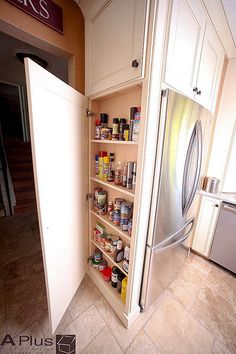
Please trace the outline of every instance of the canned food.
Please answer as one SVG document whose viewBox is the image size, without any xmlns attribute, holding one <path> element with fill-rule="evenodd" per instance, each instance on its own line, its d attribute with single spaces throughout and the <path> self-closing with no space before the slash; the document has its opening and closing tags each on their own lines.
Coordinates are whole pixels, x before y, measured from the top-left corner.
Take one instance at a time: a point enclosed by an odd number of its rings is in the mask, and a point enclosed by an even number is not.
<svg viewBox="0 0 236 354">
<path fill-rule="evenodd" d="M 131 236 L 132 230 L 132 220 L 129 220 L 128 225 L 128 231 L 127 229 L 129 236 Z"/>
<path fill-rule="evenodd" d="M 104 127 L 105 128 L 101 128 L 101 140 L 111 140 L 112 138 L 112 128 Z"/>
<path fill-rule="evenodd" d="M 110 252 L 111 236 L 111 235 L 106 235 L 105 244 L 105 250 L 108 252 Z"/>
<path fill-rule="evenodd" d="M 121 207 L 121 203 L 125 201 L 124 199 L 120 198 L 115 198 L 114 209 L 115 210 L 116 210 L 120 211 Z"/>
<path fill-rule="evenodd" d="M 97 203 L 98 211 L 100 215 L 106 215 L 107 211 L 107 192 L 103 190 L 102 191 L 98 191 L 97 199 Z"/>
<path fill-rule="evenodd" d="M 98 268 L 101 272 L 107 267 L 107 261 L 105 259 L 101 259 L 99 263 Z"/>
<path fill-rule="evenodd" d="M 131 202 L 125 201 L 121 203 L 121 218 L 125 219 L 129 219 L 132 215 L 133 209 L 133 203 Z"/>
<path fill-rule="evenodd" d="M 115 258 L 114 257 L 116 252 L 117 246 L 117 242 L 119 241 L 119 237 L 117 236 L 111 236 L 111 242 L 110 247 L 111 257 Z"/>
<path fill-rule="evenodd" d="M 128 231 L 128 224 L 129 220 L 127 219 L 125 219 L 121 218 L 120 222 L 120 226 L 122 231 Z"/>
<path fill-rule="evenodd" d="M 113 217 L 113 224 L 117 226 L 120 226 L 120 218 L 121 220 L 120 215 L 120 211 L 116 210 L 114 210 Z"/>
<path fill-rule="evenodd" d="M 95 262 L 99 262 L 102 258 L 102 253 L 100 249 L 99 251 L 98 247 L 95 251 L 94 258 Z"/>
<path fill-rule="evenodd" d="M 105 239 L 107 237 L 103 234 L 102 233 L 100 240 L 100 246 L 103 248 L 105 248 Z"/>
</svg>

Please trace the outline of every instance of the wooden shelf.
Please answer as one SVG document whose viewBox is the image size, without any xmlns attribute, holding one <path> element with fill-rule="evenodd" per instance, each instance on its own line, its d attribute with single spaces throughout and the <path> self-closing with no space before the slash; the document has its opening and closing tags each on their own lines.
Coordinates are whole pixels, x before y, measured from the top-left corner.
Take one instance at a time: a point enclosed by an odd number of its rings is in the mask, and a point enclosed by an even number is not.
<svg viewBox="0 0 236 354">
<path fill-rule="evenodd" d="M 109 252 L 105 251 L 105 249 L 100 246 L 95 240 L 91 239 L 91 242 L 98 248 L 99 248 L 105 257 L 106 258 L 115 266 L 117 266 L 120 270 L 121 271 L 127 276 L 128 276 L 128 273 L 124 270 L 122 266 L 123 260 L 121 262 L 117 263 L 115 262 L 109 254 Z"/>
<path fill-rule="evenodd" d="M 91 139 L 90 141 L 91 143 L 108 144 L 126 145 L 132 145 L 136 146 L 140 143 L 137 142 L 131 141 L 121 141 L 105 140 L 99 140 Z"/>
<path fill-rule="evenodd" d="M 115 185 L 113 182 L 107 182 L 95 177 L 93 177 L 89 178 L 93 181 L 103 185 L 107 187 L 115 190 L 132 197 L 134 198 L 134 194 L 135 195 L 133 191 L 128 189 L 124 187 Z"/>
<path fill-rule="evenodd" d="M 90 264 L 90 272 L 91 272 L 97 277 L 101 280 L 102 284 L 106 290 L 107 290 L 109 294 L 111 294 L 118 300 L 119 304 L 124 312 L 125 312 L 125 305 L 122 300 L 121 297 L 120 293 L 118 293 L 117 289 L 112 287 L 111 284 L 111 282 L 108 282 L 104 281 L 103 277 L 100 271 L 96 269 Z"/>
<path fill-rule="evenodd" d="M 129 242 L 131 241 L 131 237 L 127 234 L 129 233 L 127 232 L 122 231 L 119 227 L 114 225 L 113 222 L 110 221 L 106 215 L 100 215 L 95 212 L 91 210 L 90 209 L 91 214 L 92 214 L 102 221 L 104 223 L 112 228 L 123 237 Z"/>
</svg>

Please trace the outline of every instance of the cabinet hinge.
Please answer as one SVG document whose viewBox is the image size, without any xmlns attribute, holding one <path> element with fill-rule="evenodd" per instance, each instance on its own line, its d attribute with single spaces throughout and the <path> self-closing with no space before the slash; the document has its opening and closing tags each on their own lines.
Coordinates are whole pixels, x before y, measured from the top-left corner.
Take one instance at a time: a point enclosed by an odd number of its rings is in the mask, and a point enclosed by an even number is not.
<svg viewBox="0 0 236 354">
<path fill-rule="evenodd" d="M 94 193 L 87 193 L 86 196 L 86 201 L 87 201 L 92 198 L 94 198 Z"/>
<path fill-rule="evenodd" d="M 95 113 L 87 109 L 86 111 L 87 117 L 92 117 L 96 114 Z"/>
</svg>

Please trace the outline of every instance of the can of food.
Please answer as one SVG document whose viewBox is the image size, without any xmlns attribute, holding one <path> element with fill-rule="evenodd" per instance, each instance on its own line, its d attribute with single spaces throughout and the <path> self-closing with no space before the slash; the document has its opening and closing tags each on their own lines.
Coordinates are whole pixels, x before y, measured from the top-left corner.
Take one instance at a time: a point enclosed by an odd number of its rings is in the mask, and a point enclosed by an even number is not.
<svg viewBox="0 0 236 354">
<path fill-rule="evenodd" d="M 131 202 L 125 201 L 121 203 L 121 218 L 124 219 L 128 219 L 132 216 L 133 208 L 133 203 Z"/>
<path fill-rule="evenodd" d="M 102 191 L 102 188 L 94 188 L 94 202 L 93 200 L 94 210 L 96 212 L 98 212 L 98 193 Z"/>
<path fill-rule="evenodd" d="M 103 272 L 102 271 L 107 267 L 107 261 L 105 259 L 101 259 L 98 266 L 99 271 Z"/>
<path fill-rule="evenodd" d="M 97 200 L 97 205 L 98 211 L 100 215 L 106 215 L 107 211 L 107 192 L 103 190 L 102 191 L 98 191 Z"/>
<path fill-rule="evenodd" d="M 132 221 L 131 218 L 128 222 L 128 229 L 127 232 L 128 230 L 128 235 L 131 236 L 132 232 Z"/>
<path fill-rule="evenodd" d="M 117 226 L 120 226 L 120 219 L 121 219 L 120 215 L 120 211 L 116 210 L 114 210 L 113 215 L 113 224 Z"/>
<path fill-rule="evenodd" d="M 99 264 L 100 263 L 94 260 L 96 259 L 92 259 L 91 263 L 94 268 L 98 268 Z"/>
<path fill-rule="evenodd" d="M 111 236 L 111 242 L 110 247 L 111 257 L 115 258 L 114 257 L 116 252 L 117 246 L 117 242 L 119 241 L 119 237 L 117 236 Z"/>
<path fill-rule="evenodd" d="M 99 250 L 98 248 L 95 250 L 94 257 L 95 262 L 100 262 L 100 261 L 102 258 L 102 254 L 101 250 Z"/>
<path fill-rule="evenodd" d="M 100 246 L 103 248 L 105 248 L 105 241 L 106 237 L 105 234 L 101 234 L 100 241 Z"/>
<path fill-rule="evenodd" d="M 129 220 L 127 219 L 125 219 L 121 218 L 120 222 L 120 226 L 122 231 L 128 231 L 128 224 Z"/>
<path fill-rule="evenodd" d="M 115 198 L 114 209 L 114 210 L 118 211 L 116 210 L 120 211 L 121 207 L 121 203 L 125 201 L 124 199 L 120 198 Z"/>
<path fill-rule="evenodd" d="M 112 236 L 108 234 L 107 236 L 106 234 L 105 243 L 105 249 L 107 252 L 111 252 L 110 251 L 111 237 Z"/>
</svg>

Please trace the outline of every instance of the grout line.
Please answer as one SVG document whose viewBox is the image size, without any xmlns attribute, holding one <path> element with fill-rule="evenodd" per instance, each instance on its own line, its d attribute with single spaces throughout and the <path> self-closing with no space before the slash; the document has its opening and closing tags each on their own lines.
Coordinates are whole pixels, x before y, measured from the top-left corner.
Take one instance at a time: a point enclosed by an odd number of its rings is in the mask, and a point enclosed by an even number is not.
<svg viewBox="0 0 236 354">
<path fill-rule="evenodd" d="M 162 349 L 161 351 L 159 344 L 158 345 L 155 343 L 154 342 L 151 337 L 150 337 L 148 332 L 144 329 L 145 332 L 147 336 L 150 340 L 156 349 L 162 353 Z"/>
</svg>

